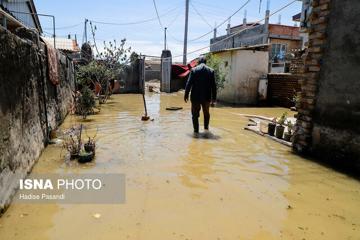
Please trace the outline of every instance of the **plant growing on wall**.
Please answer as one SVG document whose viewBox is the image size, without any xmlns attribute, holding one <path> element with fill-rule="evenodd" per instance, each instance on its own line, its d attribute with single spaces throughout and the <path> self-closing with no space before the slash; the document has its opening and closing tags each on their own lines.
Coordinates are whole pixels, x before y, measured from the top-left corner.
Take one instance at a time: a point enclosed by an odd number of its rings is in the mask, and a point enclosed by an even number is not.
<svg viewBox="0 0 360 240">
<path fill-rule="evenodd" d="M 287 122 L 287 128 L 288 126 L 287 132 L 284 133 L 284 140 L 290 142 L 291 140 L 291 138 L 293 134 L 293 124 L 289 119 Z"/>
<path fill-rule="evenodd" d="M 301 97 L 301 92 L 297 92 L 294 88 L 293 93 L 293 95 L 291 99 L 290 100 L 294 105 L 295 108 L 299 108 L 300 107 Z"/>
<path fill-rule="evenodd" d="M 276 126 L 276 132 L 275 134 L 278 139 L 282 139 L 284 134 L 284 129 L 285 129 L 284 125 L 287 119 L 287 112 L 284 112 L 281 117 L 277 120 L 278 126 Z"/>
<path fill-rule="evenodd" d="M 283 126 L 285 123 L 287 119 L 287 112 L 284 112 L 281 117 L 277 120 L 277 123 L 281 126 Z"/>
<path fill-rule="evenodd" d="M 217 90 L 220 90 L 224 88 L 227 75 L 228 67 L 226 66 L 222 67 L 222 62 L 218 57 L 213 54 L 210 53 L 206 55 L 207 65 L 213 69 L 215 73 L 215 78 L 217 86 Z"/>
</svg>

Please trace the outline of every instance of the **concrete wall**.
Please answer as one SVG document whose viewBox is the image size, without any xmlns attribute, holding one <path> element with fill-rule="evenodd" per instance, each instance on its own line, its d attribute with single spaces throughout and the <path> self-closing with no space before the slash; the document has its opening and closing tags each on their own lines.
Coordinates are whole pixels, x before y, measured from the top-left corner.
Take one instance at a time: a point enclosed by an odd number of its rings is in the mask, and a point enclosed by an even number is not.
<svg viewBox="0 0 360 240">
<path fill-rule="evenodd" d="M 224 89 L 220 90 L 218 96 L 218 100 L 229 103 L 240 104 L 246 104 L 253 105 L 257 104 L 258 94 L 258 85 L 260 77 L 268 72 L 268 51 L 239 50 L 235 50 L 233 51 L 227 51 L 216 53 L 216 56 L 220 58 L 224 65 L 224 69 L 227 71 L 227 75 Z M 225 68 L 226 61 L 228 66 L 229 67 Z"/>
<path fill-rule="evenodd" d="M 328 22 L 327 39 L 326 47 L 323 54 L 317 97 L 314 114 L 313 142 L 312 145 L 314 153 L 344 160 L 345 161 L 353 161 L 360 168 L 360 60 L 360 28 L 358 17 L 360 10 L 360 1 L 356 0 L 340 1 L 342 0 L 332 0 L 330 6 L 330 13 Z"/>
<path fill-rule="evenodd" d="M 226 35 L 211 39 L 210 42 L 212 44 L 210 47 L 210 51 L 213 52 L 232 48 L 236 48 L 246 46 L 257 45 L 267 43 L 268 39 L 268 33 L 265 25 L 261 25 L 253 27 L 251 29 L 247 29 L 239 32 L 239 33 L 232 35 L 234 36 L 228 35 Z"/>
<path fill-rule="evenodd" d="M 18 179 L 26 176 L 40 155 L 46 143 L 47 135 L 47 122 L 52 129 L 56 128 L 65 117 L 72 102 L 72 89 L 74 89 L 73 67 L 72 63 L 63 56 L 60 59 L 59 69 L 60 75 L 60 85 L 56 86 L 52 85 L 48 79 L 47 74 L 47 63 L 43 43 L 35 43 L 28 39 L 23 39 L 7 31 L 0 26 L 0 124 L 0 214 L 8 205 L 18 186 Z M 38 39 L 34 33 L 27 36 L 33 36 L 32 40 Z"/>
<path fill-rule="evenodd" d="M 159 70 L 145 70 L 145 81 L 156 80 L 161 80 L 161 71 Z"/>
<path fill-rule="evenodd" d="M 143 90 L 141 89 L 142 85 L 141 82 L 144 78 L 145 73 L 143 64 L 143 60 L 139 59 L 137 59 L 137 60 L 131 63 L 130 65 L 126 66 L 120 77 L 121 80 L 115 82 L 115 86 L 113 92 L 114 93 L 116 94 L 121 93 L 139 93 Z"/>
</svg>

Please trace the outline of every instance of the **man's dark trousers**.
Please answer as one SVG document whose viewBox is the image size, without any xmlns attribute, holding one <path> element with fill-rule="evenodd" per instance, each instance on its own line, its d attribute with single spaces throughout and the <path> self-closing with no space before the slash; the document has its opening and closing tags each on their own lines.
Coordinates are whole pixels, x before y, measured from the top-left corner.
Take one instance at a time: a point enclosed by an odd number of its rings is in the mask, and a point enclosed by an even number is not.
<svg viewBox="0 0 360 240">
<path fill-rule="evenodd" d="M 194 132 L 199 132 L 199 123 L 200 111 L 202 107 L 204 118 L 204 129 L 208 130 L 209 128 L 210 115 L 209 110 L 210 106 L 210 102 L 205 101 L 203 102 L 192 102 L 192 106 L 191 108 L 192 114 L 192 118 L 194 130 Z"/>
<path fill-rule="evenodd" d="M 208 67 L 203 63 L 201 63 L 190 71 L 190 74 L 186 85 L 184 99 L 186 103 L 189 97 L 190 91 L 191 93 L 190 99 L 192 104 L 192 118 L 194 130 L 195 134 L 199 132 L 199 119 L 201 107 L 203 109 L 204 117 L 204 127 L 207 131 L 209 128 L 210 115 L 209 111 L 210 103 L 216 101 L 217 90 L 216 85 L 214 70 Z"/>
</svg>

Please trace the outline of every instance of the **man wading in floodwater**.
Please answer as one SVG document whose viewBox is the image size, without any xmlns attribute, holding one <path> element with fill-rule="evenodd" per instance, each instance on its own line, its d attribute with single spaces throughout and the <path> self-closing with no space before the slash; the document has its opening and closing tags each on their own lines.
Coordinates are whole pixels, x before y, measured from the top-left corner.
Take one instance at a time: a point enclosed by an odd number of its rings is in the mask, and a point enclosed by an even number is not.
<svg viewBox="0 0 360 240">
<path fill-rule="evenodd" d="M 201 56 L 199 59 L 199 65 L 191 70 L 186 86 L 185 91 L 184 101 L 187 102 L 189 98 L 189 94 L 191 90 L 191 98 L 190 96 L 191 104 L 192 118 L 194 130 L 194 137 L 198 136 L 199 130 L 199 119 L 201 107 L 203 109 L 204 119 L 204 125 L 205 133 L 208 133 L 209 129 L 210 114 L 209 111 L 210 105 L 214 105 L 216 101 L 217 90 L 216 86 L 214 70 L 206 66 L 206 58 Z"/>
</svg>

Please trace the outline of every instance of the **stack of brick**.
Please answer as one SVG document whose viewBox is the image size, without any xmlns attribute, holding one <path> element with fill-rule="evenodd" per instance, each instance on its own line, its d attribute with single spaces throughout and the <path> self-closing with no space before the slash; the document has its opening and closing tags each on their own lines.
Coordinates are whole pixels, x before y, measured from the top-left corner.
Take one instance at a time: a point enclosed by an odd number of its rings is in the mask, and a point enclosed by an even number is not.
<svg viewBox="0 0 360 240">
<path fill-rule="evenodd" d="M 302 93 L 301 94 L 300 106 L 298 110 L 298 119 L 294 139 L 294 150 L 300 153 L 305 153 L 309 151 L 312 143 L 313 117 L 320 73 L 322 59 L 326 41 L 326 34 L 328 18 L 330 11 L 330 0 L 313 0 L 312 4 L 313 10 L 310 17 L 309 44 L 305 57 L 305 62 L 303 78 L 300 81 Z"/>
<path fill-rule="evenodd" d="M 299 76 L 297 75 L 287 73 L 283 74 L 268 74 L 268 102 L 272 105 L 289 108 L 295 106 L 293 100 L 294 96 L 301 90 L 299 83 Z"/>
<path fill-rule="evenodd" d="M 303 58 L 299 55 L 300 56 L 297 56 L 293 59 L 291 60 L 290 65 L 290 73 L 297 75 L 300 75 L 304 73 L 304 62 Z"/>
</svg>

